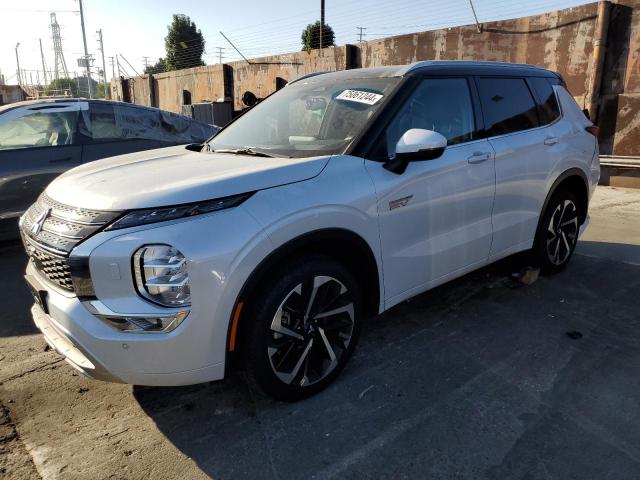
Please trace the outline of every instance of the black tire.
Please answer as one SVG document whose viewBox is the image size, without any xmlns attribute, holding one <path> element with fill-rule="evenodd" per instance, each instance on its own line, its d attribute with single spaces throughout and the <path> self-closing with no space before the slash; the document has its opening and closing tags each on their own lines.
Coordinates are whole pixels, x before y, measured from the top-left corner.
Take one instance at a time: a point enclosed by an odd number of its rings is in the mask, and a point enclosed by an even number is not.
<svg viewBox="0 0 640 480">
<path fill-rule="evenodd" d="M 561 188 L 553 194 L 540 221 L 532 250 L 532 262 L 541 269 L 541 274 L 548 275 L 557 273 L 564 269 L 571 259 L 577 243 L 580 226 L 580 219 L 584 217 L 585 212 L 581 212 L 582 207 L 576 196 L 570 189 Z"/>
<path fill-rule="evenodd" d="M 355 348 L 359 335 L 363 310 L 361 295 L 355 278 L 342 264 L 329 257 L 319 256 L 308 256 L 299 259 L 284 268 L 270 273 L 255 296 L 249 300 L 251 324 L 244 334 L 244 355 L 246 371 L 250 382 L 254 383 L 269 395 L 279 400 L 294 401 L 313 395 L 328 386 L 341 372 Z"/>
</svg>

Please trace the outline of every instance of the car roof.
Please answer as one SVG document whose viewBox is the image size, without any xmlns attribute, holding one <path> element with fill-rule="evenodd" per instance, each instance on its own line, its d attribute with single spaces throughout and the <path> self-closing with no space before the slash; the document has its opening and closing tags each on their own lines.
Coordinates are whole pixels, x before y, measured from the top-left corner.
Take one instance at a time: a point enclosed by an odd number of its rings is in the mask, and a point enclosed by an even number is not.
<svg viewBox="0 0 640 480">
<path fill-rule="evenodd" d="M 289 83 L 294 83 L 299 81 L 321 76 L 323 80 L 327 79 L 334 80 L 360 78 L 378 78 L 401 77 L 418 74 L 430 73 L 437 74 L 479 75 L 502 76 L 529 76 L 560 77 L 557 73 L 548 70 L 534 65 L 487 61 L 432 60 L 411 63 L 407 65 L 397 65 L 380 67 L 351 69 L 334 72 L 313 73 L 301 76 Z"/>
<path fill-rule="evenodd" d="M 72 98 L 67 98 L 63 97 L 61 98 L 50 98 L 36 99 L 16 102 L 0 106 L 0 114 L 13 109 L 21 107 L 37 105 L 52 104 L 60 103 L 63 104 L 82 102 L 96 103 L 118 105 L 125 105 L 128 107 L 150 110 L 161 110 L 159 108 L 119 101 L 114 100 L 102 99 Z M 179 113 L 174 113 L 177 115 L 184 116 Z M 167 112 L 171 114 L 175 112 Z"/>
</svg>

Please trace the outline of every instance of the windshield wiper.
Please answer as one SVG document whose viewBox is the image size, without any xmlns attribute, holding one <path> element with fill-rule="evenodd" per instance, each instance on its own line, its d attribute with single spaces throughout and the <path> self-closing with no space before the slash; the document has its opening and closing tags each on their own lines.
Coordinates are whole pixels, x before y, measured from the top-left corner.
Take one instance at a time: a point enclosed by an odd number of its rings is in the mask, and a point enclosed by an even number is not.
<svg viewBox="0 0 640 480">
<path fill-rule="evenodd" d="M 275 156 L 264 152 L 254 150 L 252 147 L 241 147 L 243 148 L 231 149 L 222 149 L 212 150 L 213 153 L 228 153 L 240 155 L 249 155 L 259 157 L 275 158 Z"/>
</svg>

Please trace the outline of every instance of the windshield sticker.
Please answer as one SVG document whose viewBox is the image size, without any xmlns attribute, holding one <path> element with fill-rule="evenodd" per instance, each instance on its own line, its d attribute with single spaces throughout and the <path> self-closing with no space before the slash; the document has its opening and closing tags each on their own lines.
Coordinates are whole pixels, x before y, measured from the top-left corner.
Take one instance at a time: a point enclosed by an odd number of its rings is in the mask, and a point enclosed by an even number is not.
<svg viewBox="0 0 640 480">
<path fill-rule="evenodd" d="M 345 90 L 336 97 L 337 100 L 343 100 L 350 101 L 372 105 L 376 104 L 384 95 L 365 91 L 353 90 Z"/>
</svg>

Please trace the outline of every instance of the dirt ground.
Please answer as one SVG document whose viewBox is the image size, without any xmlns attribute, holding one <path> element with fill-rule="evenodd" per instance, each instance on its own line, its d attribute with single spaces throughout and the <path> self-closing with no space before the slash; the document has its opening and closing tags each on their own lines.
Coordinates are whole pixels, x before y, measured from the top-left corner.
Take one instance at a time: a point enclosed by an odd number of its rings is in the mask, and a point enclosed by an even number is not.
<svg viewBox="0 0 640 480">
<path fill-rule="evenodd" d="M 640 471 L 640 190 L 600 187 L 591 203 L 591 223 L 569 267 L 561 274 L 524 286 L 510 278 L 516 263 L 509 259 L 432 290 L 367 322 L 354 358 L 336 383 L 318 396 L 296 404 L 278 403 L 249 390 L 239 373 L 221 382 L 178 388 L 146 388 L 92 381 L 80 376 L 45 345 L 29 318 L 30 297 L 21 277 L 26 258 L 17 242 L 0 245 L 2 310 L 0 316 L 0 477 L 13 479 L 200 478 L 404 478 L 639 479 Z"/>
</svg>

